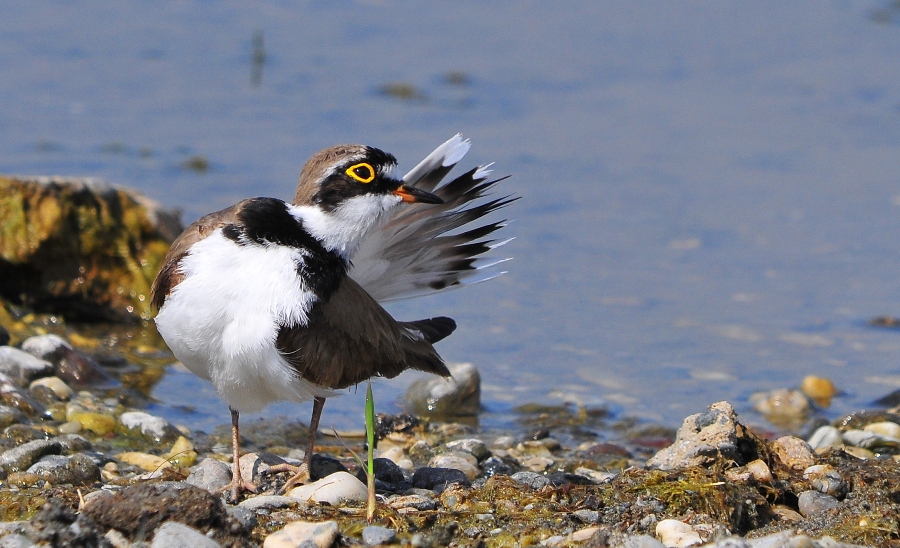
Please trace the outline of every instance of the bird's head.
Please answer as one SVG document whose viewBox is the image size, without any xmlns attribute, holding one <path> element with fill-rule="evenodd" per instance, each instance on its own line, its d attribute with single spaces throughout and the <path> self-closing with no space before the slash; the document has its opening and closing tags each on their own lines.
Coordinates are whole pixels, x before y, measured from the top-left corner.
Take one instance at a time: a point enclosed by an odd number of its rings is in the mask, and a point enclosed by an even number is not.
<svg viewBox="0 0 900 548">
<path fill-rule="evenodd" d="M 299 206 L 313 210 L 317 219 L 306 217 L 306 225 L 318 238 L 346 255 L 370 228 L 374 227 L 384 218 L 386 213 L 403 202 L 412 203 L 441 204 L 443 200 L 435 195 L 404 184 L 395 156 L 372 147 L 361 145 L 339 145 L 322 150 L 311 157 L 302 170 L 293 202 L 293 206 Z"/>
</svg>

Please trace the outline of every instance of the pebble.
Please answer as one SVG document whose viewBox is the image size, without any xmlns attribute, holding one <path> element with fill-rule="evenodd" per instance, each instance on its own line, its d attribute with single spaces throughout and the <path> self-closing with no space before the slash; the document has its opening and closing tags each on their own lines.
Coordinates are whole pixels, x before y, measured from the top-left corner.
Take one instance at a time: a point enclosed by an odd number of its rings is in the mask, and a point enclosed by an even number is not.
<svg viewBox="0 0 900 548">
<path fill-rule="evenodd" d="M 667 519 L 659 522 L 656 527 L 656 535 L 667 548 L 685 548 L 691 546 L 702 544 L 703 540 L 693 527 L 679 520 Z"/>
<path fill-rule="evenodd" d="M 67 412 L 67 420 L 79 423 L 82 429 L 90 431 L 99 436 L 104 436 L 113 432 L 117 424 L 115 417 L 101 413 L 85 411 L 76 411 L 71 414 Z"/>
<path fill-rule="evenodd" d="M 116 459 L 122 462 L 136 466 L 148 472 L 153 472 L 168 467 L 173 466 L 165 459 L 156 455 L 140 452 L 123 452 L 115 455 Z"/>
<path fill-rule="evenodd" d="M 31 465 L 42 457 L 49 454 L 59 454 L 62 448 L 59 442 L 55 440 L 49 440 L 37 439 L 8 450 L 0 454 L 0 477 L 4 477 L 10 473 L 27 470 Z"/>
<path fill-rule="evenodd" d="M 467 475 L 458 469 L 448 468 L 442 468 L 422 467 L 417 470 L 412 478 L 413 487 L 424 489 L 433 489 L 437 487 L 454 483 L 459 483 L 469 487 L 471 483 Z"/>
<path fill-rule="evenodd" d="M 843 447 L 842 434 L 836 427 L 826 425 L 818 428 L 808 440 L 809 445 L 816 451 L 820 452 L 825 449 L 832 447 Z"/>
<path fill-rule="evenodd" d="M 797 522 L 803 519 L 802 515 L 788 506 L 784 505 L 774 505 L 771 510 L 773 515 L 780 521 L 786 521 Z"/>
<path fill-rule="evenodd" d="M 343 501 L 365 501 L 367 497 L 367 487 L 358 479 L 347 472 L 337 472 L 315 482 L 292 489 L 288 496 L 303 501 L 326 502 L 332 505 L 338 505 Z"/>
<path fill-rule="evenodd" d="M 772 448 L 776 457 L 781 463 L 789 468 L 796 470 L 803 470 L 814 464 L 816 456 L 811 446 L 801 439 L 793 436 L 783 436 L 773 441 Z"/>
<path fill-rule="evenodd" d="M 531 471 L 536 473 L 545 471 L 555 463 L 555 460 L 551 458 L 542 456 L 533 456 L 519 461 L 521 465 Z"/>
<path fill-rule="evenodd" d="M 220 544 L 194 529 L 175 521 L 167 521 L 160 526 L 155 533 L 150 548 L 220 548 Z"/>
<path fill-rule="evenodd" d="M 102 367 L 91 358 L 82 352 L 76 349 L 67 341 L 56 335 L 49 334 L 30 337 L 23 342 L 22 349 L 36 357 L 51 362 L 58 376 L 68 383 L 78 386 L 107 387 L 115 386 L 119 384 L 111 378 Z"/>
<path fill-rule="evenodd" d="M 867 424 L 863 429 L 865 431 L 874 433 L 884 437 L 887 437 L 896 439 L 900 439 L 900 424 L 886 421 Z"/>
<path fill-rule="evenodd" d="M 551 480 L 545 476 L 534 472 L 526 471 L 522 471 L 516 473 L 511 476 L 512 479 L 519 483 L 527 486 L 535 490 L 540 489 L 551 484 Z"/>
<path fill-rule="evenodd" d="M 477 415 L 481 411 L 480 392 L 480 376 L 476 367 L 470 363 L 453 364 L 448 367 L 451 374 L 451 378 L 432 378 L 415 381 L 409 387 L 404 397 L 406 407 L 412 413 L 419 415 L 449 417 Z"/>
<path fill-rule="evenodd" d="M 840 502 L 832 496 L 814 490 L 810 490 L 799 493 L 798 500 L 798 506 L 800 514 L 808 518 L 838 507 Z"/>
<path fill-rule="evenodd" d="M 453 441 L 446 444 L 446 448 L 452 452 L 457 452 L 461 451 L 470 454 L 475 458 L 477 462 L 481 462 L 491 456 L 491 453 L 486 444 L 482 440 L 472 438 L 468 439 L 465 439 Z"/>
<path fill-rule="evenodd" d="M 647 462 L 647 466 L 668 470 L 708 464 L 719 458 L 729 459 L 737 461 L 742 460 L 738 449 L 737 416 L 732 406 L 727 402 L 719 402 L 710 406 L 705 412 L 692 415 L 686 418 L 677 433 L 675 442 L 655 455 Z"/>
<path fill-rule="evenodd" d="M 480 472 L 476 459 L 471 453 L 455 452 L 437 455 L 429 461 L 428 467 L 435 468 L 446 468 L 459 470 L 464 473 L 470 481 L 479 476 Z"/>
<path fill-rule="evenodd" d="M 22 391 L 18 385 L 7 375 L 0 373 L 0 404 L 12 407 L 19 410 L 27 417 L 33 417 L 43 415 L 46 410 L 44 406 L 28 394 Z"/>
<path fill-rule="evenodd" d="M 577 542 L 583 542 L 588 540 L 601 528 L 594 526 L 593 527 L 589 527 L 578 530 L 572 533 L 571 537 L 572 541 Z"/>
<path fill-rule="evenodd" d="M 598 511 L 583 509 L 574 512 L 573 515 L 577 518 L 584 523 L 596 523 L 600 520 L 600 515 Z"/>
<path fill-rule="evenodd" d="M 178 437 L 178 431 L 166 419 L 140 411 L 124 412 L 119 419 L 122 424 L 128 429 L 134 431 L 139 431 L 140 434 L 156 442 L 170 442 L 174 440 Z"/>
<path fill-rule="evenodd" d="M 754 409 L 762 414 L 770 421 L 776 424 L 793 424 L 801 422 L 807 418 L 812 410 L 809 400 L 805 394 L 799 390 L 793 389 L 778 389 L 767 392 L 757 393 L 750 396 L 750 401 Z"/>
<path fill-rule="evenodd" d="M 399 467 L 408 471 L 414 471 L 415 467 L 413 461 L 409 458 L 401 447 L 395 447 L 397 446 L 387 449 L 379 454 L 380 458 L 388 459 L 393 462 Z"/>
<path fill-rule="evenodd" d="M 503 460 L 495 456 L 492 456 L 483 461 L 481 465 L 484 477 L 491 477 L 497 474 L 508 475 L 515 473 L 515 469 Z"/>
<path fill-rule="evenodd" d="M 183 436 L 179 436 L 168 452 L 163 457 L 176 466 L 188 468 L 195 464 L 197 455 L 192 442 Z"/>
<path fill-rule="evenodd" d="M 321 548 L 330 548 L 337 538 L 339 530 L 337 522 L 333 521 L 317 522 L 307 522 L 297 521 L 287 525 L 281 530 L 268 536 L 264 541 L 263 548 L 310 548 L 314 547 Z"/>
<path fill-rule="evenodd" d="M 838 392 L 832 381 L 829 379 L 812 375 L 808 375 L 803 380 L 800 388 L 803 393 L 814 401 L 819 405 L 823 407 L 828 407 L 832 399 Z"/>
<path fill-rule="evenodd" d="M 769 467 L 765 462 L 757 458 L 756 460 L 752 461 L 746 465 L 746 470 L 750 475 L 751 479 L 759 483 L 771 484 L 773 480 L 773 476 Z"/>
<path fill-rule="evenodd" d="M 76 486 L 86 486 L 100 480 L 100 468 L 87 456 L 83 454 L 77 454 L 72 456 L 50 455 L 44 457 L 27 469 L 27 473 L 35 475 L 53 485 L 70 484 Z"/>
<path fill-rule="evenodd" d="M 29 389 L 33 390 L 38 386 L 43 386 L 49 388 L 56 396 L 61 401 L 68 401 L 73 397 L 74 391 L 61 378 L 54 376 L 50 376 L 35 380 L 29 385 Z"/>
<path fill-rule="evenodd" d="M 269 495 L 257 495 L 240 502 L 238 506 L 255 512 L 259 510 L 274 510 L 296 506 L 300 504 L 297 499 L 289 496 Z"/>
<path fill-rule="evenodd" d="M 0 548 L 35 548 L 36 546 L 26 536 L 19 534 L 11 534 L 0 538 Z"/>
<path fill-rule="evenodd" d="M 15 348 L 7 346 L 0 346 L 0 372 L 22 385 L 26 384 L 37 377 L 46 376 L 53 373 L 53 365 L 46 360 L 40 359 L 25 351 Z"/>
<path fill-rule="evenodd" d="M 610 472 L 599 471 L 584 467 L 579 467 L 575 469 L 575 474 L 588 478 L 595 484 L 600 484 L 608 482 L 615 478 L 618 474 Z"/>
<path fill-rule="evenodd" d="M 257 524 L 257 519 L 255 511 L 239 505 L 240 506 L 228 506 L 226 509 L 227 515 L 236 520 L 248 531 L 253 529 Z"/>
<path fill-rule="evenodd" d="M 621 544 L 621 548 L 663 548 L 666 546 L 656 539 L 648 535 L 635 535 L 626 537 Z"/>
<path fill-rule="evenodd" d="M 391 460 L 384 458 L 375 458 L 372 462 L 376 480 L 395 487 L 406 481 L 406 479 L 401 468 Z M 367 476 L 366 469 L 360 467 L 357 472 L 356 477 L 363 482 L 367 482 Z"/>
<path fill-rule="evenodd" d="M 820 492 L 840 499 L 847 495 L 849 488 L 847 482 L 843 479 L 839 472 L 830 465 L 814 465 L 804 470 L 803 476 L 810 484 L 814 489 Z"/>
<path fill-rule="evenodd" d="M 210 458 L 206 458 L 198 464 L 192 467 L 186 482 L 199 488 L 212 492 L 216 492 L 224 488 L 231 483 L 232 470 L 230 465 L 221 461 Z"/>
<path fill-rule="evenodd" d="M 0 405 L 0 428 L 5 428 L 11 425 L 23 422 L 25 419 L 25 415 L 17 408 L 4 405 Z"/>
<path fill-rule="evenodd" d="M 371 525 L 365 527 L 362 532 L 362 538 L 365 545 L 374 546 L 396 543 L 397 539 L 395 531 L 389 528 L 380 526 Z"/>
<path fill-rule="evenodd" d="M 437 506 L 437 502 L 432 496 L 428 496 L 417 494 L 407 494 L 405 495 L 398 495 L 390 497 L 387 502 L 390 507 L 398 510 L 411 508 L 416 510 L 423 511 L 434 510 Z"/>
</svg>

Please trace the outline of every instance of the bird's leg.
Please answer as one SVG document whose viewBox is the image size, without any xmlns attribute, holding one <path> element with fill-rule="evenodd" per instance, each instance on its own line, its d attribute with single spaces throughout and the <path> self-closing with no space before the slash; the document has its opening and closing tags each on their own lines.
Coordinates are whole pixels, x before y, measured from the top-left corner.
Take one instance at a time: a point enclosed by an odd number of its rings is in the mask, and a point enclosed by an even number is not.
<svg viewBox="0 0 900 548">
<path fill-rule="evenodd" d="M 288 480 L 283 489 L 285 493 L 298 484 L 302 484 L 306 482 L 310 479 L 311 471 L 311 464 L 319 423 L 326 399 L 322 397 L 316 397 L 314 401 L 312 413 L 309 426 L 309 440 L 304 462 L 300 467 L 296 469 L 296 474 Z"/>
<path fill-rule="evenodd" d="M 240 468 L 239 433 L 239 412 L 233 408 L 229 407 L 231 413 L 232 423 L 232 439 L 233 461 L 233 473 L 232 482 L 221 489 L 220 492 L 230 489 L 233 503 L 237 503 L 242 490 L 256 493 L 256 487 L 253 483 L 243 481 Z"/>
</svg>

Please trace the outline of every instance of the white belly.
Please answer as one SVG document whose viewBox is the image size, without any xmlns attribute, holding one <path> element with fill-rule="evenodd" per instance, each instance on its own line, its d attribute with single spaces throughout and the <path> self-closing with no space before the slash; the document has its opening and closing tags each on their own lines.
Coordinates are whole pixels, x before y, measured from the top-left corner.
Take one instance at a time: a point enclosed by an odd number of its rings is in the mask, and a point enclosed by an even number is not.
<svg viewBox="0 0 900 548">
<path fill-rule="evenodd" d="M 217 232 L 192 246 L 190 254 L 183 259 L 181 268 L 185 275 L 184 280 L 174 288 L 156 318 L 157 328 L 176 357 L 193 373 L 210 381 L 229 406 L 241 412 L 254 412 L 275 401 L 305 401 L 317 396 L 329 397 L 336 394 L 298 377 L 276 349 L 275 344 L 279 325 L 302 325 L 306 323 L 308 310 L 316 296 L 304 286 L 294 270 L 299 250 L 278 246 L 239 246 Z"/>
</svg>

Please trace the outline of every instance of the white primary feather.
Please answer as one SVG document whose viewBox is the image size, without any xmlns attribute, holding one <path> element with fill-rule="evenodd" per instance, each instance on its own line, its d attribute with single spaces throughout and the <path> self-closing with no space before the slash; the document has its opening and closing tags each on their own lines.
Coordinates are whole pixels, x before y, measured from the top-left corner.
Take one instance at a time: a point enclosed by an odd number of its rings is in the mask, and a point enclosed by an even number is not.
<svg viewBox="0 0 900 548">
<path fill-rule="evenodd" d="M 486 215 L 516 199 L 508 197 L 477 203 L 498 180 L 488 182 L 489 166 L 480 166 L 439 187 L 442 180 L 470 149 L 470 142 L 458 134 L 438 147 L 404 177 L 404 183 L 433 193 L 444 199 L 445 203 L 440 205 L 416 204 L 400 206 L 388 213 L 389 219 L 368 233 L 353 256 L 350 275 L 376 299 L 381 301 L 402 299 L 487 280 L 503 274 L 492 268 L 509 259 L 488 257 L 484 254 L 510 241 L 497 242 L 483 238 L 505 226 L 505 222 L 478 222 Z"/>
</svg>

